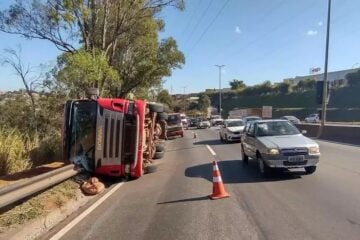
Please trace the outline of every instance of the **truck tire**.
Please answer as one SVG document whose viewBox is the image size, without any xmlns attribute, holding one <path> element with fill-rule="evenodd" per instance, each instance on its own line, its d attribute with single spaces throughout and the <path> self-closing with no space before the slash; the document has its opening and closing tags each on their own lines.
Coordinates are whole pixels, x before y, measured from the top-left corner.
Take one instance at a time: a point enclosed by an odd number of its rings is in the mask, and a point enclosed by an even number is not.
<svg viewBox="0 0 360 240">
<path fill-rule="evenodd" d="M 165 148 L 165 146 L 160 144 L 156 144 L 156 152 L 164 152 Z"/>
<path fill-rule="evenodd" d="M 154 159 L 160 159 L 164 157 L 164 151 L 160 151 L 162 152 L 156 152 L 154 156 Z"/>
<path fill-rule="evenodd" d="M 162 104 L 152 103 L 148 103 L 149 110 L 152 112 L 156 112 L 160 113 L 158 112 L 163 112 L 164 110 L 164 106 Z"/>
<path fill-rule="evenodd" d="M 313 174 L 316 170 L 316 166 L 308 166 L 310 167 L 305 167 L 306 174 Z"/>
<path fill-rule="evenodd" d="M 164 121 L 168 120 L 168 114 L 165 112 L 159 112 L 157 115 L 158 121 L 161 121 L 166 120 Z"/>
<path fill-rule="evenodd" d="M 157 168 L 155 165 L 147 165 L 149 166 L 145 167 L 144 172 L 145 174 L 152 173 L 156 172 Z"/>
</svg>

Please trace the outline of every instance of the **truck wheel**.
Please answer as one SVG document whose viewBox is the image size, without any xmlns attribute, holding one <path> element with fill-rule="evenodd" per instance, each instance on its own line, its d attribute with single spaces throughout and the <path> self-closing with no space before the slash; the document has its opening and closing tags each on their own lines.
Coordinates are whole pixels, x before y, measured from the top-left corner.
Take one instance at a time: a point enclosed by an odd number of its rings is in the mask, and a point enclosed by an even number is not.
<svg viewBox="0 0 360 240">
<path fill-rule="evenodd" d="M 168 120 L 168 114 L 165 112 L 159 112 L 157 115 L 158 121 L 161 121 L 166 120 L 164 121 Z"/>
<path fill-rule="evenodd" d="M 316 170 L 316 166 L 308 166 L 310 167 L 305 167 L 306 174 L 313 174 Z"/>
<path fill-rule="evenodd" d="M 164 111 L 164 106 L 162 104 L 152 103 L 148 103 L 149 110 L 152 112 L 157 112 L 159 113 Z"/>
<path fill-rule="evenodd" d="M 244 164 L 248 164 L 248 159 L 249 159 L 247 155 L 245 154 L 243 145 L 241 145 L 242 157 L 243 162 Z"/>
<path fill-rule="evenodd" d="M 156 152 L 154 156 L 154 159 L 160 159 L 164 157 L 164 151 L 160 151 L 162 152 Z"/>
<path fill-rule="evenodd" d="M 149 166 L 145 167 L 144 172 L 145 174 L 152 173 L 156 172 L 157 168 L 156 166 L 152 165 L 147 165 Z"/>
<path fill-rule="evenodd" d="M 165 146 L 160 144 L 156 144 L 156 152 L 163 152 L 165 150 Z"/>
</svg>

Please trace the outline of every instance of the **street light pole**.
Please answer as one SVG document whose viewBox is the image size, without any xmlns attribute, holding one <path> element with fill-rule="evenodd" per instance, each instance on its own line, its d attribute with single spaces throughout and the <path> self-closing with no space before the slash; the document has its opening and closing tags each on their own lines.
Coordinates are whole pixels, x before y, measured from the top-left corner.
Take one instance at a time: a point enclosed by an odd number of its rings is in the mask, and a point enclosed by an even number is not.
<svg viewBox="0 0 360 240">
<path fill-rule="evenodd" d="M 186 98 L 185 94 L 187 86 L 183 86 L 182 89 L 183 87 L 184 101 L 184 113 L 186 113 Z"/>
<path fill-rule="evenodd" d="M 327 77 L 328 73 L 328 63 L 329 47 L 330 29 L 331 9 L 331 0 L 328 0 L 328 5 L 327 24 L 326 42 L 325 57 L 324 75 L 323 84 L 323 92 L 321 121 L 320 130 L 318 135 L 320 135 L 317 137 L 321 137 L 324 127 L 326 120 L 327 101 L 328 99 L 327 94 L 328 96 L 328 81 Z"/>
<path fill-rule="evenodd" d="M 220 117 L 222 117 L 222 103 L 221 88 L 221 70 L 224 66 L 225 68 L 225 65 L 214 65 L 219 68 L 219 109 Z"/>
</svg>

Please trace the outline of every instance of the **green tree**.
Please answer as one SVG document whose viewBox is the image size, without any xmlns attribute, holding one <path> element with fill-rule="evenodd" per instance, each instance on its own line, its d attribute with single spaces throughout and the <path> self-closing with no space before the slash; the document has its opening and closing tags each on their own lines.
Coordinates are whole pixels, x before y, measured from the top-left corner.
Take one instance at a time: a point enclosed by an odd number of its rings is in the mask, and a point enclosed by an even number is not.
<svg viewBox="0 0 360 240">
<path fill-rule="evenodd" d="M 175 40 L 171 38 L 160 41 L 158 39 L 158 32 L 165 28 L 162 20 L 158 18 L 160 12 L 164 7 L 172 6 L 182 10 L 184 6 L 184 0 L 139 0 L 135 1 L 121 0 L 104 0 L 100 1 L 92 0 L 49 0 L 45 1 L 33 0 L 18 0 L 7 9 L 0 12 L 0 31 L 13 34 L 17 34 L 31 39 L 35 38 L 50 41 L 60 50 L 72 54 L 78 51 L 77 43 L 81 43 L 81 50 L 91 54 L 98 53 L 107 59 L 108 64 L 116 70 L 122 82 L 121 89 L 117 91 L 118 85 L 111 87 L 110 92 L 112 96 L 117 92 L 123 97 L 139 88 L 149 88 L 159 83 L 164 76 L 169 76 L 174 68 L 179 68 L 184 62 L 184 56 L 177 48 Z M 100 79 L 98 84 L 112 86 L 113 81 L 108 82 L 109 78 Z M 92 86 L 93 81 L 84 80 L 85 84 L 76 82 L 72 85 L 78 84 Z M 93 59 L 98 60 L 100 56 L 93 56 Z M 68 64 L 73 63 L 69 60 Z"/>
<path fill-rule="evenodd" d="M 200 94 L 198 102 L 198 110 L 204 112 L 206 112 L 208 108 L 209 108 L 211 103 L 210 99 L 207 94 L 202 93 L 204 94 Z"/>
<path fill-rule="evenodd" d="M 241 80 L 233 79 L 235 80 L 230 81 L 229 83 L 232 90 L 241 90 L 245 88 L 246 88 L 246 84 Z"/>
<path fill-rule="evenodd" d="M 348 81 L 348 85 L 351 86 L 356 86 L 360 85 L 360 70 L 357 71 L 352 73 L 348 73 L 346 76 L 346 78 Z"/>
<path fill-rule="evenodd" d="M 55 78 L 63 83 L 64 83 L 71 92 L 71 95 L 78 96 L 85 92 L 88 87 L 93 87 L 98 88 L 102 96 L 111 95 L 111 92 L 119 88 L 121 81 L 116 70 L 108 64 L 106 57 L 102 55 L 100 51 L 93 51 L 93 53 L 87 52 L 84 49 L 72 54 L 66 53 L 59 56 L 57 66 L 54 70 Z"/>
<path fill-rule="evenodd" d="M 283 82 L 277 85 L 277 87 L 279 92 L 283 94 L 286 94 L 291 92 L 291 84 L 287 82 Z"/>
<path fill-rule="evenodd" d="M 172 103 L 172 98 L 168 91 L 164 89 L 160 91 L 157 96 L 157 101 L 161 103 L 165 104 L 171 108 L 172 108 L 173 102 Z"/>
</svg>

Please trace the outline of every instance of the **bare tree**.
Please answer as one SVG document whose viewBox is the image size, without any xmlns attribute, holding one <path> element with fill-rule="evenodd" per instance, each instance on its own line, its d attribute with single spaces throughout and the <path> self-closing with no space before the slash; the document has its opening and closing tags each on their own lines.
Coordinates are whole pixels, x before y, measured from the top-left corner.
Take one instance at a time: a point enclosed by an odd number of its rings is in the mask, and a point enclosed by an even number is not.
<svg viewBox="0 0 360 240">
<path fill-rule="evenodd" d="M 32 67 L 28 64 L 24 64 L 21 57 L 21 48 L 19 45 L 16 50 L 10 48 L 4 49 L 4 54 L 0 57 L 2 65 L 7 65 L 11 67 L 14 71 L 16 75 L 20 78 L 25 88 L 26 93 L 29 97 L 31 101 L 32 110 L 35 121 L 36 121 L 36 107 L 35 98 L 33 93 L 35 88 L 41 85 L 41 74 L 35 77 L 31 74 L 34 73 L 34 67 Z M 36 122 L 34 126 L 37 126 Z"/>
</svg>

